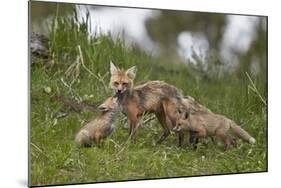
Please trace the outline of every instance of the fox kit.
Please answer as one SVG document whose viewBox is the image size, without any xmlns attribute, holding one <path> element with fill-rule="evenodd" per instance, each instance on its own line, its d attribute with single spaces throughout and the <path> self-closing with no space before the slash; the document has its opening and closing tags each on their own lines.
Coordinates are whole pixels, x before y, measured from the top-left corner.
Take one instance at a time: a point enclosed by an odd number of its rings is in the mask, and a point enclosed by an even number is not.
<svg viewBox="0 0 281 188">
<path fill-rule="evenodd" d="M 112 132 L 114 128 L 114 123 L 117 112 L 118 107 L 117 98 L 115 97 L 109 97 L 105 102 L 98 107 L 98 110 L 102 112 L 102 113 L 99 117 L 88 123 L 82 128 L 80 130 L 76 136 L 75 140 L 78 145 L 83 146 L 91 146 L 93 142 L 97 145 L 99 146 L 101 139 L 103 139 L 109 136 Z"/>
<path fill-rule="evenodd" d="M 128 117 L 130 128 L 130 137 L 134 138 L 138 127 L 138 123 L 140 119 L 144 113 L 154 113 L 159 121 L 164 132 L 158 143 L 162 142 L 170 133 L 170 130 L 172 130 L 173 125 L 171 125 L 167 115 L 166 101 L 169 101 L 169 98 L 173 98 L 180 101 L 181 95 L 177 89 L 177 88 L 162 81 L 149 81 L 144 84 L 140 85 L 134 87 L 134 81 L 136 74 L 136 67 L 134 66 L 126 70 L 118 69 L 111 61 L 110 66 L 110 70 L 111 74 L 110 85 L 114 91 L 118 98 L 118 103 L 119 103 L 123 113 Z"/>
<path fill-rule="evenodd" d="M 233 144 L 235 143 L 232 138 L 236 136 L 249 143 L 253 144 L 257 141 L 233 121 L 221 115 L 215 114 L 211 112 L 206 112 L 200 111 L 193 113 L 183 112 L 179 115 L 174 128 L 175 132 L 184 131 L 194 131 L 197 138 L 201 138 L 205 137 L 209 135 L 214 135 L 220 138 L 224 143 L 225 150 Z"/>
<path fill-rule="evenodd" d="M 176 125 L 176 122 L 179 115 L 179 113 L 181 113 L 185 111 L 187 111 L 191 113 L 200 112 L 211 112 L 210 110 L 196 101 L 193 97 L 189 96 L 185 96 L 180 99 L 180 100 L 173 98 L 168 99 L 170 100 L 162 101 L 165 103 L 168 119 L 173 122 L 170 124 L 174 125 L 173 127 L 177 126 Z M 196 132 L 189 130 L 189 143 L 191 144 L 196 143 L 198 142 L 198 138 L 196 138 Z M 185 134 L 183 132 L 179 131 L 178 130 L 179 136 L 179 146 L 182 146 L 184 142 L 184 138 Z"/>
</svg>

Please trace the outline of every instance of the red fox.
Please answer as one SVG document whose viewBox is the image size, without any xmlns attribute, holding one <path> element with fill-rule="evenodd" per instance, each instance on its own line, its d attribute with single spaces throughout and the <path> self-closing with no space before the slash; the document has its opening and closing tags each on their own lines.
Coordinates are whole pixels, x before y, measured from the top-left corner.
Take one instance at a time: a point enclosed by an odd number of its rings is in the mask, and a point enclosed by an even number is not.
<svg viewBox="0 0 281 188">
<path fill-rule="evenodd" d="M 100 141 L 110 135 L 114 129 L 114 123 L 118 108 L 117 98 L 115 97 L 108 97 L 105 102 L 99 106 L 98 105 L 98 110 L 102 112 L 102 114 L 97 118 L 88 123 L 82 128 L 80 130 L 76 136 L 75 138 L 75 142 L 80 146 L 91 146 L 93 142 L 98 146 L 100 145 Z"/>
<path fill-rule="evenodd" d="M 118 102 L 121 108 L 123 113 L 128 117 L 130 128 L 130 137 L 134 139 L 136 132 L 138 128 L 138 123 L 141 117 L 146 113 L 154 113 L 159 121 L 164 133 L 158 141 L 160 143 L 170 134 L 170 130 L 172 130 L 173 126 L 168 118 L 167 113 L 170 113 L 167 110 L 167 102 L 170 98 L 174 98 L 176 100 L 181 100 L 181 95 L 177 88 L 162 81 L 149 81 L 144 84 L 140 85 L 134 87 L 134 81 L 136 74 L 136 67 L 134 66 L 126 70 L 118 69 L 111 61 L 110 66 L 110 70 L 111 74 L 110 85 L 114 91 L 118 98 Z"/>
<path fill-rule="evenodd" d="M 230 146 L 235 144 L 234 139 L 233 141 L 233 136 L 236 136 L 249 143 L 253 144 L 257 141 L 251 136 L 243 129 L 239 126 L 233 121 L 221 115 L 215 114 L 210 111 L 200 111 L 191 113 L 184 111 L 177 117 L 176 125 L 173 130 L 177 132 L 186 131 L 193 131 L 196 133 L 195 136 L 197 138 L 201 138 L 205 137 L 209 135 L 214 135 L 220 138 L 224 143 L 225 150 L 226 148 L 227 150 Z"/>
<path fill-rule="evenodd" d="M 176 126 L 176 122 L 179 115 L 179 113 L 181 113 L 185 111 L 187 111 L 191 113 L 200 112 L 211 112 L 209 109 L 199 103 L 193 98 L 190 96 L 185 96 L 180 99 L 170 98 L 167 100 L 163 100 L 164 105 L 166 108 L 166 110 L 168 118 L 172 123 L 171 123 L 173 126 L 174 128 Z M 198 138 L 196 138 L 196 132 L 189 130 L 189 144 L 193 144 L 198 142 Z M 184 138 L 185 134 L 183 132 L 179 131 L 178 133 L 180 134 L 179 141 L 179 146 L 182 146 L 184 142 Z"/>
</svg>

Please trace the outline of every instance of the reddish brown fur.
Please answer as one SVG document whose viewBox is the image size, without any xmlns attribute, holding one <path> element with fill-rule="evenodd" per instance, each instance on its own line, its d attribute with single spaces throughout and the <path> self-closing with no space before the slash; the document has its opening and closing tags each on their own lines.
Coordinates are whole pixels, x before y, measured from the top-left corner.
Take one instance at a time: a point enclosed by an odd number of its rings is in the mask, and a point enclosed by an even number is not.
<svg viewBox="0 0 281 188">
<path fill-rule="evenodd" d="M 100 146 L 101 139 L 103 139 L 109 136 L 113 130 L 114 126 L 113 124 L 114 122 L 118 107 L 117 98 L 110 97 L 102 104 L 98 107 L 98 109 L 103 112 L 102 113 L 99 117 L 86 124 L 85 126 L 81 128 L 76 136 L 75 140 L 78 145 L 83 146 L 91 146 L 93 141 L 96 145 Z"/>
<path fill-rule="evenodd" d="M 173 86 L 166 83 L 162 81 L 150 81 L 144 84 L 133 87 L 133 81 L 135 77 L 137 68 L 133 67 L 127 70 L 121 70 L 117 68 L 111 63 L 111 86 L 116 93 L 118 97 L 119 103 L 122 108 L 123 113 L 127 115 L 129 121 L 130 129 L 130 137 L 135 138 L 136 132 L 138 128 L 138 124 L 141 117 L 146 113 L 154 113 L 159 121 L 164 132 L 162 136 L 158 142 L 162 142 L 169 134 L 173 126 L 169 123 L 173 122 L 169 120 L 167 114 L 169 112 L 166 101 L 170 98 L 179 99 L 181 96 L 177 89 Z M 123 87 L 125 82 L 130 84 L 125 84 L 127 87 Z"/>
<path fill-rule="evenodd" d="M 178 117 L 176 124 L 175 131 L 192 131 L 196 132 L 195 136 L 198 138 L 203 138 L 209 135 L 214 135 L 221 139 L 224 143 L 225 149 L 229 148 L 230 146 L 235 144 L 234 139 L 233 141 L 232 136 L 237 136 L 247 142 L 251 144 L 255 144 L 255 139 L 252 137 L 244 130 L 234 122 L 224 116 L 213 113 L 209 111 L 201 112 L 190 113 L 184 112 L 180 115 Z"/>
<path fill-rule="evenodd" d="M 169 113 L 169 111 L 164 111 L 166 110 L 165 106 L 166 104 L 165 102 L 167 98 L 160 88 L 156 90 L 153 88 L 145 88 L 151 84 L 153 85 L 156 84 L 152 81 L 147 83 L 141 87 L 139 86 L 135 89 L 133 89 L 129 94 L 129 92 L 124 95 L 120 96 L 119 99 L 120 103 L 123 108 L 123 112 L 128 116 L 130 127 L 130 133 L 133 138 L 136 133 L 138 126 L 139 119 L 143 116 L 144 113 L 154 113 L 159 121 L 163 129 L 164 133 L 162 137 L 159 142 L 160 142 L 168 135 L 170 130 L 171 130 L 172 126 L 167 123 L 167 118 L 166 113 Z"/>
<path fill-rule="evenodd" d="M 179 115 L 179 111 L 201 112 L 211 112 L 210 110 L 199 103 L 193 98 L 190 96 L 185 96 L 180 99 L 174 98 L 169 98 L 168 100 L 164 100 L 163 102 L 165 110 L 167 117 L 167 121 L 170 121 L 169 125 L 171 125 L 173 126 L 169 128 L 171 129 L 173 129 L 175 128 L 177 119 Z M 196 134 L 194 135 L 192 129 L 189 135 L 189 142 L 192 143 L 197 142 L 195 141 L 196 137 Z M 184 142 L 184 133 L 177 132 L 180 134 L 179 137 L 179 145 L 182 146 Z"/>
<path fill-rule="evenodd" d="M 110 83 L 111 88 L 113 89 L 115 93 L 122 93 L 129 90 L 130 91 L 133 87 L 133 81 L 135 77 L 136 72 L 136 68 L 135 66 L 125 71 L 125 70 L 117 68 L 111 61 L 110 66 L 110 70 L 111 74 Z"/>
</svg>

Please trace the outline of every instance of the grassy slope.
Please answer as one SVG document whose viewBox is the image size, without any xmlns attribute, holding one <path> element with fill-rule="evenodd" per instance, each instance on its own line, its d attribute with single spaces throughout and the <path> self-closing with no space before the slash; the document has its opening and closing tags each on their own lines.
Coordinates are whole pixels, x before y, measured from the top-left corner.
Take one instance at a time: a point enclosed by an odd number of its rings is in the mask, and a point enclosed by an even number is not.
<svg viewBox="0 0 281 188">
<path fill-rule="evenodd" d="M 139 179 L 229 173 L 263 171 L 267 170 L 266 125 L 266 108 L 262 103 L 256 93 L 249 89 L 250 83 L 246 76 L 238 79 L 233 74 L 223 79 L 215 79 L 210 81 L 202 80 L 196 80 L 187 66 L 176 64 L 171 65 L 163 64 L 159 60 L 125 47 L 121 41 L 113 43 L 110 36 L 97 37 L 88 39 L 86 24 L 78 27 L 73 20 L 57 19 L 57 27 L 53 26 L 53 30 L 51 36 L 52 66 L 44 66 L 38 58 L 31 68 L 31 181 L 31 185 L 57 184 Z M 238 147 L 224 152 L 221 146 L 208 139 L 195 150 L 188 148 L 180 148 L 176 147 L 174 135 L 170 136 L 167 141 L 160 145 L 155 144 L 161 133 L 158 121 L 152 121 L 140 128 L 136 143 L 126 142 L 128 138 L 128 129 L 123 115 L 119 115 L 116 125 L 116 131 L 102 143 L 102 148 L 95 147 L 78 149 L 73 141 L 76 133 L 85 123 L 99 114 L 85 111 L 81 114 L 70 112 L 63 118 L 57 117 L 63 107 L 62 103 L 52 100 L 51 97 L 57 94 L 76 97 L 78 99 L 93 102 L 101 102 L 108 96 L 113 95 L 107 87 L 109 82 L 109 63 L 111 59 L 121 66 L 127 68 L 137 64 L 138 70 L 136 82 L 140 83 L 149 80 L 164 80 L 180 88 L 184 94 L 193 96 L 202 103 L 215 112 L 223 114 L 234 120 L 241 125 L 256 138 L 257 142 L 255 146 L 239 143 Z M 266 77 L 258 77 L 254 82 L 261 94 L 266 98 Z M 73 71 L 68 77 L 66 71 L 71 65 L 76 65 L 76 77 Z M 68 84 L 72 83 L 72 91 L 64 85 L 61 79 Z M 81 64 L 82 54 L 85 67 Z M 79 44 L 81 48 L 81 54 L 78 48 Z M 98 75 L 104 78 L 97 79 Z"/>
</svg>

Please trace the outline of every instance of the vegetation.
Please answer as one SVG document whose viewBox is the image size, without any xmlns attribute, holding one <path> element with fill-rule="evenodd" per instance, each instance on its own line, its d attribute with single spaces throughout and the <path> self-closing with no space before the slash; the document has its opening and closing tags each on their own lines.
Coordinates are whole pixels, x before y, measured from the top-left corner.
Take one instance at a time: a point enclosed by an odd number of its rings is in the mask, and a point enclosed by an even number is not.
<svg viewBox="0 0 281 188">
<path fill-rule="evenodd" d="M 126 46 L 122 40 L 113 40 L 110 34 L 102 36 L 90 36 L 88 32 L 88 16 L 79 24 L 75 12 L 72 17 L 55 17 L 50 34 L 49 60 L 44 60 L 39 58 L 33 59 L 31 70 L 31 135 L 30 149 L 31 185 L 61 184 L 146 179 L 187 176 L 267 171 L 267 95 L 266 70 L 261 70 L 262 74 L 254 76 L 240 68 L 238 72 L 226 73 L 222 75 L 213 74 L 207 77 L 198 73 L 198 67 L 184 64 L 180 62 L 164 63 L 161 58 L 155 58 L 141 52 L 136 48 Z M 257 142 L 254 146 L 240 142 L 236 148 L 225 151 L 218 140 L 207 139 L 200 143 L 196 150 L 191 147 L 177 148 L 176 143 L 176 138 L 173 133 L 163 144 L 155 144 L 162 134 L 158 121 L 154 120 L 142 124 L 138 134 L 136 144 L 128 141 L 129 131 L 125 116 L 120 113 L 116 122 L 116 129 L 110 137 L 102 142 L 101 147 L 79 148 L 74 144 L 74 138 L 79 129 L 88 121 L 98 116 L 100 113 L 84 110 L 80 114 L 66 108 L 62 102 L 54 100 L 54 96 L 60 95 L 70 97 L 78 101 L 87 101 L 94 104 L 98 104 L 113 94 L 108 85 L 110 76 L 109 71 L 109 61 L 115 62 L 118 66 L 128 68 L 137 64 L 138 70 L 136 84 L 151 80 L 163 80 L 178 87 L 186 95 L 193 96 L 201 103 L 213 111 L 227 116 L 235 121 L 256 138 Z M 150 115 L 143 118 L 143 122 L 152 117 Z"/>
</svg>

